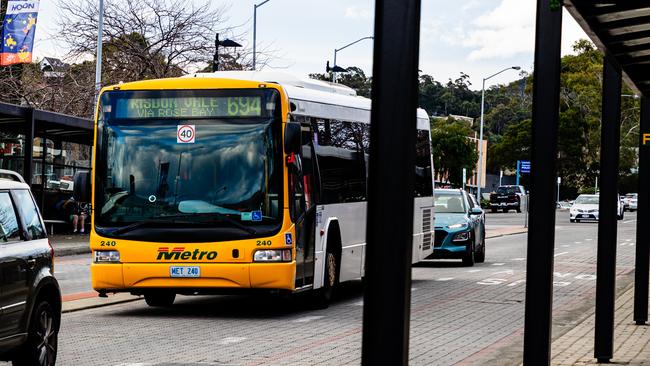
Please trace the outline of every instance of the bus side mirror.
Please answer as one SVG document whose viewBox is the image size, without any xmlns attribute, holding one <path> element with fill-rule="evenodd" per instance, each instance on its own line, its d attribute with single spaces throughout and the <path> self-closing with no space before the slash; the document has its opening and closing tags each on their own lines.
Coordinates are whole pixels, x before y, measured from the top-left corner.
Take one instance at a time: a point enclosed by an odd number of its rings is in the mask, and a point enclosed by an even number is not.
<svg viewBox="0 0 650 366">
<path fill-rule="evenodd" d="M 89 172 L 77 172 L 74 176 L 74 180 L 73 195 L 74 199 L 79 202 L 91 202 L 91 177 Z"/>
<path fill-rule="evenodd" d="M 287 155 L 292 154 L 292 153 L 298 155 L 301 151 L 302 144 L 301 127 L 299 123 L 295 122 L 287 122 L 285 127 L 284 134 L 284 150 Z"/>
</svg>

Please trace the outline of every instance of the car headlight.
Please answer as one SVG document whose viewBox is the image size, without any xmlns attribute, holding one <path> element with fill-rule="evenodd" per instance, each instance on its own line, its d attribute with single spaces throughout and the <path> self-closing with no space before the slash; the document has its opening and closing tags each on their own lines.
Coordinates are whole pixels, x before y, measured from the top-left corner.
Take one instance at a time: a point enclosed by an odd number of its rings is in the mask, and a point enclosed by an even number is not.
<svg viewBox="0 0 650 366">
<path fill-rule="evenodd" d="M 457 229 L 467 227 L 467 223 L 458 223 L 456 224 L 455 224 L 447 226 L 448 229 Z"/>
<path fill-rule="evenodd" d="M 453 241 L 465 241 L 469 239 L 469 232 L 461 232 L 454 235 Z"/>
<path fill-rule="evenodd" d="M 95 263 L 116 263 L 120 262 L 120 255 L 119 251 L 111 250 L 109 251 L 95 251 L 94 254 L 94 259 Z"/>
<path fill-rule="evenodd" d="M 279 249 L 277 250 L 259 250 L 255 251 L 253 259 L 254 262 L 292 262 L 292 253 L 291 249 Z"/>
</svg>

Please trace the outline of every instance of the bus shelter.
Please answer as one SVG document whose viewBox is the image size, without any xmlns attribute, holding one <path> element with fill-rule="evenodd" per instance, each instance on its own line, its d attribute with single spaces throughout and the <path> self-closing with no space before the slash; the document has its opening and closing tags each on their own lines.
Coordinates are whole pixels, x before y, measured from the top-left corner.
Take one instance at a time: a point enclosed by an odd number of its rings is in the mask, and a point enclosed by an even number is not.
<svg viewBox="0 0 650 366">
<path fill-rule="evenodd" d="M 21 174 L 31 187 L 45 220 L 52 222 L 67 221 L 61 204 L 72 196 L 74 174 L 79 171 L 89 171 L 91 167 L 91 156 L 93 140 L 93 125 L 92 120 L 0 102 L 0 168 L 16 171 Z"/>
<path fill-rule="evenodd" d="M 635 306 L 634 321 L 641 326 L 648 321 L 648 294 L 650 242 L 642 227 L 650 222 L 650 166 L 650 44 L 650 3 L 645 0 L 610 1 L 600 0 L 537 0 L 532 122 L 532 164 L 529 230 L 527 270 L 523 361 L 525 365 L 550 365 L 555 215 L 560 79 L 562 11 L 565 7 L 605 55 L 603 70 L 600 179 L 601 185 L 598 232 L 596 315 L 594 357 L 598 362 L 609 362 L 613 357 L 617 230 L 618 178 L 620 139 L 621 88 L 623 80 L 641 96 L 641 115 L 639 141 L 639 187 L 635 276 Z M 391 212 L 411 212 L 413 183 L 409 178 L 414 167 L 413 136 L 417 103 L 417 75 L 421 0 L 375 0 L 375 21 L 371 137 L 369 173 L 365 304 L 363 322 L 362 365 L 385 364 L 408 365 L 410 298 L 410 250 L 395 251 L 394 242 L 407 242 L 412 234 L 412 216 L 395 217 Z"/>
</svg>

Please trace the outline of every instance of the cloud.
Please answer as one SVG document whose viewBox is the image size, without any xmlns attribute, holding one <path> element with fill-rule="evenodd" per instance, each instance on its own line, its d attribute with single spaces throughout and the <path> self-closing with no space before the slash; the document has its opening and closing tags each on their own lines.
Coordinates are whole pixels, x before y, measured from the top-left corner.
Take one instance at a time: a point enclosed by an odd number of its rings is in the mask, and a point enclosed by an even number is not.
<svg viewBox="0 0 650 366">
<path fill-rule="evenodd" d="M 355 19 L 367 19 L 371 18 L 372 14 L 369 9 L 362 9 L 355 6 L 351 6 L 346 8 L 345 12 L 345 16 L 346 18 Z"/>
<path fill-rule="evenodd" d="M 476 27 L 468 32 L 460 41 L 461 45 L 472 49 L 467 59 L 474 61 L 484 59 L 507 58 L 524 53 L 533 53 L 534 46 L 536 3 L 530 0 L 502 0 L 500 5 L 485 14 L 478 17 L 472 24 Z"/>
</svg>

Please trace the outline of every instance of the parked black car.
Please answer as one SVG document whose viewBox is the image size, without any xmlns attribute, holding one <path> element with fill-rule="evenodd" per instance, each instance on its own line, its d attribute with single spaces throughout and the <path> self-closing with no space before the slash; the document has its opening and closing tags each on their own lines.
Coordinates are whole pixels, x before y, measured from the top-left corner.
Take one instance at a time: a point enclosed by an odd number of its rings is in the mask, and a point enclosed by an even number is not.
<svg viewBox="0 0 650 366">
<path fill-rule="evenodd" d="M 61 296 L 58 283 L 53 275 L 54 253 L 47 237 L 43 221 L 28 186 L 17 173 L 0 170 L 0 360 L 12 361 L 14 365 L 55 365 L 57 353 L 57 340 L 61 315 Z M 15 180 L 5 179 L 9 176 Z"/>
<path fill-rule="evenodd" d="M 522 202 L 526 196 L 526 192 L 523 186 L 519 185 L 504 185 L 497 188 L 496 192 L 490 195 L 490 206 L 491 212 L 495 213 L 499 210 L 503 210 L 503 212 L 507 212 L 512 209 L 519 213 L 522 209 Z"/>
</svg>

